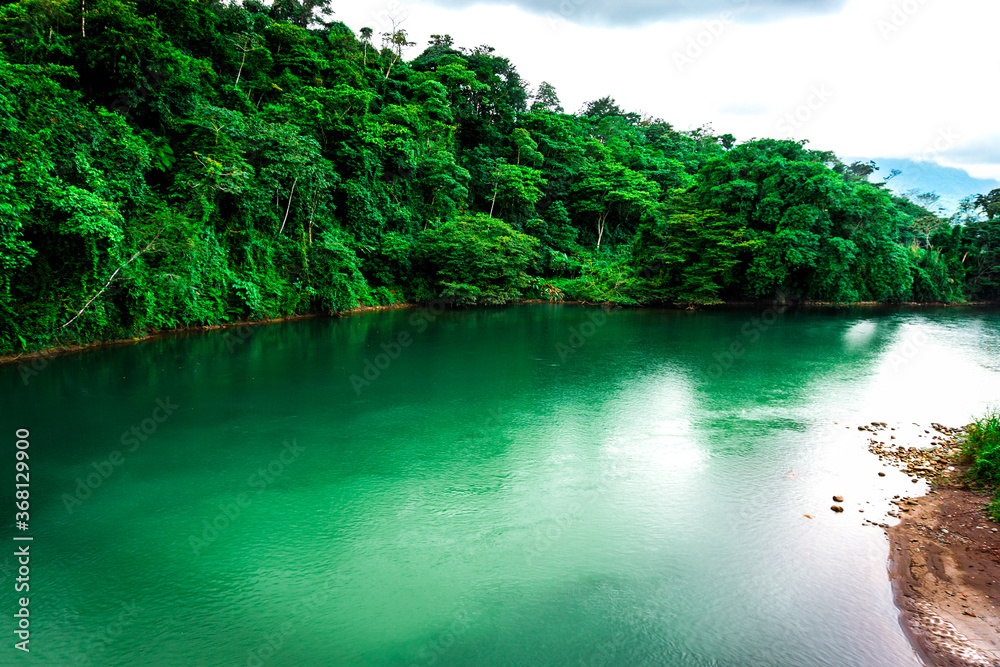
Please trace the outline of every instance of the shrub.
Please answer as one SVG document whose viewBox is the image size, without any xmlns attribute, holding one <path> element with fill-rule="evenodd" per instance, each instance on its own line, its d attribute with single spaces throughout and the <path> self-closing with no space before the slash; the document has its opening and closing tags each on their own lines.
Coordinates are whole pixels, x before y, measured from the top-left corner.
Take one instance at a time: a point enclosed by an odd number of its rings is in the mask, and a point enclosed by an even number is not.
<svg viewBox="0 0 1000 667">
<path fill-rule="evenodd" d="M 969 427 L 964 451 L 973 458 L 973 462 L 970 474 L 974 479 L 982 483 L 992 485 L 1000 485 L 1000 409 L 992 408 L 984 416 L 978 419 Z"/>
<path fill-rule="evenodd" d="M 969 474 L 972 479 L 981 484 L 996 487 L 1000 487 L 1000 409 L 991 408 L 984 416 L 974 421 L 968 430 L 964 453 L 973 460 Z M 1000 488 L 998 488 L 997 493 L 989 508 L 994 519 L 1000 521 Z"/>
<path fill-rule="evenodd" d="M 425 282 L 430 283 L 425 290 L 418 290 L 418 298 L 422 292 L 432 294 L 434 298 L 450 298 L 463 305 L 480 304 L 501 304 L 521 298 L 532 283 L 526 269 L 538 259 L 538 240 L 515 230 L 506 223 L 482 214 L 464 216 L 455 221 L 436 225 L 421 233 L 414 248 Z"/>
</svg>

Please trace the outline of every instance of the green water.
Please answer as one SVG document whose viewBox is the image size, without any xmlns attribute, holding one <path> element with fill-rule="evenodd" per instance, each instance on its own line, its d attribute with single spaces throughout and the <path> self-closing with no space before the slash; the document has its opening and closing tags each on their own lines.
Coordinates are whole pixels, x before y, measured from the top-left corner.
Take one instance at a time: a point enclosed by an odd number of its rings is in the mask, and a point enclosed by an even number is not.
<svg viewBox="0 0 1000 667">
<path fill-rule="evenodd" d="M 883 520 L 887 496 L 920 488 L 868 455 L 856 424 L 872 421 L 961 424 L 1000 396 L 1000 312 L 982 310 L 731 312 L 602 311 L 569 305 L 431 313 L 407 310 L 189 336 L 53 359 L 30 377 L 14 366 L 0 367 L 6 491 L 13 495 L 15 429 L 30 429 L 31 519 L 28 533 L 16 531 L 10 506 L 6 535 L 31 535 L 31 654 L 13 650 L 14 557 L 5 559 L 1 664 L 42 665 L 919 665 L 899 625 L 886 572 L 887 540 L 862 519 Z M 845 495 L 845 514 L 829 511 L 833 494 Z"/>
</svg>

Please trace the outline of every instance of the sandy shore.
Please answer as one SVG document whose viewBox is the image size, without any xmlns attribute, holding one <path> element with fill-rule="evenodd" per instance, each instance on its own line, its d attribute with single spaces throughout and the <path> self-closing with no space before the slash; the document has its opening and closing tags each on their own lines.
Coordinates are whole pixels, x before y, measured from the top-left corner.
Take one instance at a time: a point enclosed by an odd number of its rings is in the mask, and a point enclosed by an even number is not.
<svg viewBox="0 0 1000 667">
<path fill-rule="evenodd" d="M 939 488 L 929 495 L 901 503 L 899 508 L 906 511 L 901 523 L 888 529 L 890 541 L 890 572 L 897 603 L 902 611 L 904 627 L 927 662 L 935 666 L 1000 666 L 1000 547 L 996 524 L 989 520 L 984 509 L 984 497 L 959 488 Z"/>
<path fill-rule="evenodd" d="M 901 610 L 903 626 L 924 661 L 934 667 L 1000 667 L 1000 526 L 989 518 L 986 509 L 990 497 L 967 489 L 961 479 L 966 469 L 955 461 L 957 431 L 935 425 L 939 445 L 929 450 L 872 449 L 884 460 L 892 460 L 912 474 L 924 477 L 933 483 L 927 496 L 895 500 L 900 523 L 887 529 L 890 544 L 889 571 L 897 604 Z"/>
</svg>

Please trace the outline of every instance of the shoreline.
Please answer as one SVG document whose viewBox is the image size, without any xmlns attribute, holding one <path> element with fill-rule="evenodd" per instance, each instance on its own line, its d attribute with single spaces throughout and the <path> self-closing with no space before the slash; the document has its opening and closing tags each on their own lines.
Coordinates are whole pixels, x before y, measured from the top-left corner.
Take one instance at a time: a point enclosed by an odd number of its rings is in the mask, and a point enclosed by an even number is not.
<svg viewBox="0 0 1000 667">
<path fill-rule="evenodd" d="M 250 326 L 254 326 L 325 317 L 346 317 L 372 312 L 420 307 L 421 303 L 401 302 L 393 304 L 372 306 L 358 306 L 348 310 L 331 313 L 311 313 L 244 321 L 156 330 L 143 335 L 130 338 L 112 339 L 43 348 L 35 351 L 18 354 L 0 354 L 0 366 L 42 360 L 49 358 L 124 345 L 135 344 L 172 336 Z M 838 308 L 861 307 L 970 307 L 980 308 L 1000 307 L 1000 302 L 974 302 L 956 303 L 934 302 L 904 302 L 900 303 L 870 302 L 841 303 L 817 301 L 783 302 L 731 302 L 691 307 L 655 305 L 641 306 L 624 305 L 613 302 L 593 302 L 569 300 L 524 299 L 511 302 L 500 307 L 523 305 L 574 305 L 591 307 L 684 310 L 710 310 L 731 307 L 742 308 L 746 307 L 785 306 L 790 308 L 809 307 L 834 307 Z"/>
<path fill-rule="evenodd" d="M 912 476 L 925 479 L 930 487 L 926 494 L 893 498 L 889 516 L 900 519 L 896 525 L 864 520 L 885 530 L 889 543 L 887 568 L 900 625 L 919 659 L 929 667 L 1000 667 L 1000 525 L 985 512 L 990 497 L 970 490 L 963 479 L 968 466 L 958 463 L 959 441 L 966 427 L 955 429 L 932 423 L 925 431 L 931 447 L 902 446 L 901 441 L 890 444 L 887 423 L 876 422 L 856 428 L 869 436 L 869 451 Z M 373 312 L 417 308 L 422 304 L 405 302 L 386 305 L 361 306 L 331 314 L 318 313 L 154 331 L 139 337 L 44 349 L 28 354 L 0 356 L 0 364 L 19 364 L 21 373 L 37 374 L 54 357 L 176 336 L 325 317 L 340 318 Z M 911 307 L 997 307 L 997 303 L 915 304 L 799 302 L 792 307 L 832 306 Z M 562 305 L 609 308 L 617 304 L 533 299 L 515 301 L 500 307 L 523 305 Z M 765 307 L 762 302 L 718 304 L 704 309 L 748 306 Z"/>
<path fill-rule="evenodd" d="M 869 449 L 882 460 L 895 464 L 911 475 L 921 477 L 929 482 L 930 488 L 925 495 L 893 499 L 897 509 L 888 514 L 901 520 L 894 526 L 883 525 L 889 541 L 888 571 L 901 626 L 921 660 L 931 667 L 1000 667 L 1000 527 L 986 514 L 990 496 L 971 491 L 963 480 L 968 466 L 958 463 L 959 435 L 965 431 L 933 424 L 935 447 L 925 448 L 894 446 L 871 438 Z"/>
<path fill-rule="evenodd" d="M 8 354 L 0 355 L 0 366 L 40 360 L 56 357 L 114 347 L 141 343 L 159 339 L 182 335 L 238 328 L 304 320 L 322 317 L 345 317 L 372 312 L 416 307 L 411 303 L 398 303 L 389 305 L 369 306 L 361 306 L 331 314 L 319 313 L 311 313 L 271 318 L 166 329 L 153 331 L 144 335 L 128 338 L 103 340 L 86 343 L 44 348 L 36 351 L 19 354 Z"/>
<path fill-rule="evenodd" d="M 984 498 L 962 488 L 940 487 L 925 496 L 905 502 L 908 512 L 902 521 L 886 531 L 889 538 L 889 573 L 896 604 L 901 614 L 900 623 L 922 659 L 933 667 L 994 667 L 1000 664 L 1000 559 L 990 551 L 989 541 L 1000 539 L 991 530 L 996 526 L 986 518 Z"/>
</svg>

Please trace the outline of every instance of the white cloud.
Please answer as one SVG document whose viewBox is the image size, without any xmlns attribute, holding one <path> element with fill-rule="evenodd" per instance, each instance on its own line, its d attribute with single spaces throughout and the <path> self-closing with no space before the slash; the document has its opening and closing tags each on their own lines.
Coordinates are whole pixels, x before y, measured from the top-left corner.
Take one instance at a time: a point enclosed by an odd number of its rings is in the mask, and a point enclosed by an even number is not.
<svg viewBox="0 0 1000 667">
<path fill-rule="evenodd" d="M 718 109 L 718 113 L 729 116 L 761 116 L 770 113 L 771 109 L 766 103 L 749 101 L 736 101 L 725 104 Z"/>
<path fill-rule="evenodd" d="M 663 118 L 683 130 L 712 122 L 717 132 L 731 132 L 739 138 L 792 135 L 810 141 L 810 146 L 847 155 L 939 158 L 957 146 L 971 146 L 996 132 L 995 109 L 982 94 L 992 85 L 983 77 L 1000 63 L 995 47 L 995 26 L 1000 24 L 1000 4 L 991 0 L 851 0 L 839 13 L 750 23 L 718 12 L 696 20 L 659 22 L 639 27 L 597 27 L 531 13 L 515 6 L 479 5 L 449 8 L 434 4 L 360 1 L 338 10 L 337 17 L 356 30 L 366 25 L 378 31 L 388 29 L 387 15 L 406 15 L 403 26 L 422 48 L 431 33 L 451 34 L 459 46 L 489 44 L 514 63 L 523 77 L 534 85 L 544 80 L 554 84 L 566 110 L 578 110 L 584 102 L 611 94 L 623 107 Z M 980 176 L 1000 177 L 1000 166 L 993 157 L 975 167 Z M 941 134 L 959 137 L 955 143 L 941 147 Z"/>
<path fill-rule="evenodd" d="M 741 21 L 760 22 L 789 16 L 827 13 L 841 9 L 847 0 L 600 0 L 478 0 L 483 4 L 498 4 L 516 7 L 520 10 L 549 17 L 559 17 L 575 23 L 587 25 L 636 27 L 663 20 L 680 20 L 703 17 L 711 17 L 721 12 L 739 10 Z M 428 0 L 438 5 L 457 9 L 470 5 L 466 0 Z"/>
</svg>

